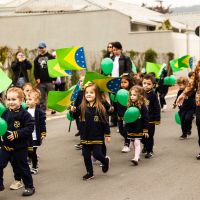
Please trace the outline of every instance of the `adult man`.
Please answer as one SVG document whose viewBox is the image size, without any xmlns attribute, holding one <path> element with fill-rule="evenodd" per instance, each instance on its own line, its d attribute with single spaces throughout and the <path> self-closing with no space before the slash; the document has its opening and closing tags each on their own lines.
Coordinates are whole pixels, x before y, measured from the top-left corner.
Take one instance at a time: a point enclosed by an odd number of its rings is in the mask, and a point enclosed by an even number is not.
<svg viewBox="0 0 200 200">
<path fill-rule="evenodd" d="M 41 107 L 43 111 L 46 111 L 46 102 L 47 96 L 49 91 L 53 90 L 54 88 L 55 79 L 49 77 L 47 66 L 47 61 L 55 58 L 47 51 L 46 46 L 47 48 L 45 41 L 44 43 L 43 41 L 39 43 L 38 48 L 38 56 L 35 58 L 34 63 L 34 76 L 39 89 L 41 93 Z"/>
</svg>

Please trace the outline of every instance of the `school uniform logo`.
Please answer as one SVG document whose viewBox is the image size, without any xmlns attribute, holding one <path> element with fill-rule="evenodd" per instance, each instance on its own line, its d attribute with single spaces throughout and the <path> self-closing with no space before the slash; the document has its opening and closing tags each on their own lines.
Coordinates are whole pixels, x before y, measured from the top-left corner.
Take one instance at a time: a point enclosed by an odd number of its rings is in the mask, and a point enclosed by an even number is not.
<svg viewBox="0 0 200 200">
<path fill-rule="evenodd" d="M 94 116 L 94 121 L 97 122 L 99 121 L 99 116 L 95 115 L 97 116 Z"/>
<path fill-rule="evenodd" d="M 14 126 L 15 128 L 19 128 L 20 126 L 20 122 L 18 121 L 14 121 Z"/>
</svg>

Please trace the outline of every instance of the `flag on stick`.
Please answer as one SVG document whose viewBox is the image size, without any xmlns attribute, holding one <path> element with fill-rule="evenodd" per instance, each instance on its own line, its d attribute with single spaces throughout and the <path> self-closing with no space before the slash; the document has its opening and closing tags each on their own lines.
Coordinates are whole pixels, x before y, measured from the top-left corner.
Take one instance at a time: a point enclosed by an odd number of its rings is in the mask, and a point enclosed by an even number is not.
<svg viewBox="0 0 200 200">
<path fill-rule="evenodd" d="M 0 84 L 0 93 L 6 90 L 7 90 L 7 88 L 11 85 L 12 81 L 1 68 L 0 70 L 0 81 L 1 79 Z"/>
</svg>

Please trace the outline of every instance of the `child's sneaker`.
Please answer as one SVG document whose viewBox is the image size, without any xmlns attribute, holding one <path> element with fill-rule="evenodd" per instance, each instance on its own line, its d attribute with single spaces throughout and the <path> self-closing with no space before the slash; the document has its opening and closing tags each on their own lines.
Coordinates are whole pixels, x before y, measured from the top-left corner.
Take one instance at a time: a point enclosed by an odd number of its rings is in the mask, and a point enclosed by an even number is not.
<svg viewBox="0 0 200 200">
<path fill-rule="evenodd" d="M 86 173 L 88 174 L 86 174 L 82 177 L 84 181 L 85 180 L 87 180 L 85 181 L 90 180 L 94 178 L 94 175 L 92 174 Z"/>
<path fill-rule="evenodd" d="M 110 166 L 110 157 L 106 156 L 106 164 L 102 166 L 102 172 L 105 173 L 109 170 Z"/>
<path fill-rule="evenodd" d="M 10 186 L 10 190 L 17 190 L 23 187 L 24 186 L 22 182 L 20 181 L 15 180 Z"/>
<path fill-rule="evenodd" d="M 37 174 L 38 172 L 38 168 L 31 168 L 30 172 L 31 170 L 31 174 Z"/>
<path fill-rule="evenodd" d="M 138 165 L 138 161 L 134 159 L 132 159 L 131 161 L 136 167 Z"/>
<path fill-rule="evenodd" d="M 150 153 L 146 153 L 145 158 L 149 159 L 153 157 L 153 153 L 151 151 Z"/>
<path fill-rule="evenodd" d="M 200 160 L 200 152 L 196 157 L 197 160 Z"/>
<path fill-rule="evenodd" d="M 122 149 L 122 151 L 121 149 L 122 153 L 127 153 L 131 150 L 130 149 L 129 147 L 125 145 Z"/>
<path fill-rule="evenodd" d="M 0 185 L 0 191 L 3 191 L 5 189 L 4 185 Z"/>
<path fill-rule="evenodd" d="M 78 143 L 80 144 L 76 144 L 75 146 L 76 150 L 81 150 L 82 148 L 82 144 Z"/>
<path fill-rule="evenodd" d="M 187 139 L 187 135 L 186 134 L 182 134 L 180 137 L 181 140 Z"/>
<path fill-rule="evenodd" d="M 23 191 L 22 196 L 30 196 L 34 194 L 35 192 L 35 188 L 25 188 L 24 193 Z"/>
</svg>

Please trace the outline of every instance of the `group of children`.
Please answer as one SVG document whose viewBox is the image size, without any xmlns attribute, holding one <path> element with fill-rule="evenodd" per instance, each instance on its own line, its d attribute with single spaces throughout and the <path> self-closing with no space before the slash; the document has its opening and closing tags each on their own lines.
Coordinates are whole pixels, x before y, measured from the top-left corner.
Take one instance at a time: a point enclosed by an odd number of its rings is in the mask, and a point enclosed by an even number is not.
<svg viewBox="0 0 200 200">
<path fill-rule="evenodd" d="M 6 133 L 1 137 L 0 144 L 0 191 L 3 191 L 5 188 L 3 182 L 3 171 L 6 166 L 10 162 L 13 169 L 14 176 L 15 180 L 10 186 L 10 190 L 15 190 L 20 188 L 24 186 L 25 188 L 22 194 L 24 196 L 32 196 L 35 192 L 35 188 L 33 183 L 32 174 L 38 174 L 38 161 L 37 148 L 42 144 L 42 140 L 46 137 L 46 117 L 45 113 L 41 110 L 39 105 L 40 99 L 40 92 L 38 89 L 34 89 L 30 83 L 26 83 L 23 88 L 15 87 L 10 87 L 6 92 L 5 98 L 5 103 L 7 108 L 5 112 L 1 116 L 6 122 L 8 127 Z M 27 108 L 21 106 L 24 101 L 26 102 Z"/>
</svg>

